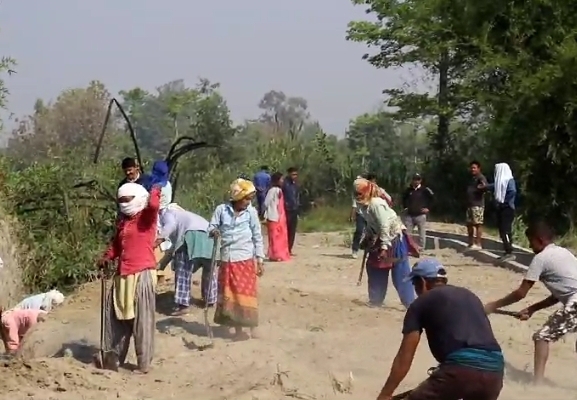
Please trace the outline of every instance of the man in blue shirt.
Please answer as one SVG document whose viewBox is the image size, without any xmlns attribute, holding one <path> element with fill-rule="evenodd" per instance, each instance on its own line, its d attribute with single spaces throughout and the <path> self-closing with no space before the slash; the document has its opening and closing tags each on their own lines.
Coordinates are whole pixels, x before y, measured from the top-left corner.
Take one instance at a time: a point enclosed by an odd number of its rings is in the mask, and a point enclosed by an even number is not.
<svg viewBox="0 0 577 400">
<path fill-rule="evenodd" d="M 284 198 L 287 223 L 287 227 L 289 246 L 289 250 L 292 256 L 293 255 L 292 250 L 295 240 L 300 204 L 300 189 L 297 183 L 298 175 L 298 170 L 294 167 L 290 167 L 287 171 L 287 176 L 284 181 L 282 189 Z"/>
<path fill-rule="evenodd" d="M 123 171 L 125 175 L 124 179 L 120 181 L 118 187 L 122 186 L 123 184 L 131 182 L 140 184 L 148 190 L 152 189 L 151 188 L 151 178 L 148 174 L 142 173 L 139 165 L 136 159 L 129 157 L 123 159 L 121 166 Z"/>
<path fill-rule="evenodd" d="M 268 166 L 261 166 L 259 171 L 255 174 L 253 178 L 253 182 L 255 186 L 257 191 L 256 195 L 257 199 L 259 216 L 262 220 L 264 213 L 264 201 L 271 182 L 271 178 Z"/>
<path fill-rule="evenodd" d="M 437 259 L 429 258 L 420 261 L 415 265 L 407 279 L 411 281 L 418 297 L 409 307 L 405 315 L 402 332 L 403 338 L 397 354 L 393 362 L 389 376 L 377 400 L 390 400 L 397 388 L 409 371 L 423 331 L 425 332 L 430 350 L 439 365 L 426 381 L 421 384 L 407 396 L 405 400 L 426 400 L 430 399 L 449 400 L 471 399 L 480 400 L 497 400 L 503 386 L 504 368 L 504 359 L 481 300 L 468 289 L 447 284 L 447 273 L 445 268 Z"/>
</svg>

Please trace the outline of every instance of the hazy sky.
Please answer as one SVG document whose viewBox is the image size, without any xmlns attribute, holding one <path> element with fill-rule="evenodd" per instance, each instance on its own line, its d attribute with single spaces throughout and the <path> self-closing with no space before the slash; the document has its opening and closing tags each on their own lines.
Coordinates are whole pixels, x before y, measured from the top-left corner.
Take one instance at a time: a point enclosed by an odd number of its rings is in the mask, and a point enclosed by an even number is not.
<svg viewBox="0 0 577 400">
<path fill-rule="evenodd" d="M 312 113 L 329 133 L 341 134 L 352 117 L 375 108 L 382 100 L 381 89 L 400 85 L 399 73 L 377 70 L 361 59 L 365 46 L 345 41 L 346 25 L 350 20 L 365 18 L 363 7 L 355 7 L 347 0 L 202 0 L 103 0 L 93 1 L 71 0 L 5 0 L 0 3 L 0 55 L 10 55 L 18 60 L 17 74 L 7 80 L 11 95 L 9 99 L 9 110 L 18 115 L 30 112 L 36 98 L 54 99 L 63 88 L 85 86 L 92 79 L 102 80 L 113 93 L 136 86 L 151 90 L 167 81 L 182 78 L 192 85 L 199 76 L 219 83 L 237 122 L 258 116 L 257 102 L 265 92 L 272 89 L 284 91 L 288 95 L 301 96 L 308 99 Z"/>
</svg>

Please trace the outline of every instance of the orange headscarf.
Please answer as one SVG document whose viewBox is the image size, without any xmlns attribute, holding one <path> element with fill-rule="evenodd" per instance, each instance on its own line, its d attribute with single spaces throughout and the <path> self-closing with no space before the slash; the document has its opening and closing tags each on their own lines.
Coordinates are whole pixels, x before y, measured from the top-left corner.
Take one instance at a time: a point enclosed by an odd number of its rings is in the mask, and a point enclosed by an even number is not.
<svg viewBox="0 0 577 400">
<path fill-rule="evenodd" d="M 379 196 L 379 190 L 378 186 L 374 183 L 364 178 L 357 178 L 354 182 L 354 188 L 357 195 L 356 196 L 357 202 L 364 205 L 368 204 L 372 198 Z"/>
</svg>

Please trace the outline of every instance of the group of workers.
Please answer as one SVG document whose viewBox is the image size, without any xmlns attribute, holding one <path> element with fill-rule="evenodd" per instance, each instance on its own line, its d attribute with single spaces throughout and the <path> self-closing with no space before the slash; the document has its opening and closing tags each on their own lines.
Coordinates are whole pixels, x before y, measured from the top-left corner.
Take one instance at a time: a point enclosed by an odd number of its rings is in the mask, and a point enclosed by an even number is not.
<svg viewBox="0 0 577 400">
<path fill-rule="evenodd" d="M 156 162 L 150 176 L 144 176 L 135 160 L 125 159 L 122 164 L 126 177 L 117 190 L 118 217 L 115 235 L 98 264 L 103 269 L 115 261 L 113 283 L 106 302 L 106 346 L 117 354 L 119 365 L 125 362 L 131 337 L 135 340 L 138 372 L 148 373 L 153 356 L 155 329 L 155 290 L 158 260 L 154 250 L 161 248 L 170 253 L 175 274 L 175 315 L 185 315 L 190 305 L 191 274 L 202 268 L 202 299 L 207 305 L 216 306 L 214 323 L 231 327 L 236 340 L 258 337 L 259 318 L 257 292 L 258 277 L 263 276 L 265 255 L 261 225 L 261 217 L 269 222 L 269 238 L 282 232 L 288 248 L 288 207 L 282 174 L 272 174 L 263 199 L 261 182 L 239 178 L 233 181 L 229 189 L 230 200 L 217 206 L 209 222 L 172 202 L 166 166 Z M 550 343 L 577 329 L 577 259 L 569 250 L 555 245 L 553 232 L 544 221 L 530 224 L 526 234 L 535 256 L 518 289 L 498 300 L 485 304 L 469 289 L 450 285 L 446 268 L 435 258 L 422 258 L 411 268 L 408 255 L 418 256 L 424 242 L 421 236 L 418 246 L 411 237 L 408 223 L 392 209 L 392 198 L 376 184 L 374 175 L 355 179 L 355 218 L 362 217 L 363 240 L 355 238 L 355 246 L 366 249 L 369 307 L 383 306 L 390 276 L 403 304 L 407 309 L 402 328 L 403 338 L 387 379 L 377 399 L 389 400 L 410 369 L 421 335 L 425 332 L 431 352 L 439 364 L 429 378 L 408 395 L 407 400 L 443 399 L 448 400 L 497 400 L 502 389 L 505 364 L 501 348 L 492 330 L 488 315 L 523 299 L 538 280 L 552 293 L 549 297 L 514 314 L 520 320 L 527 320 L 536 312 L 559 303 L 563 306 L 555 311 L 533 337 L 535 345 L 534 378 L 536 383 L 542 383 Z M 16 352 L 22 335 L 65 297 L 58 291 L 50 291 L 27 299 L 12 309 L 1 312 L 2 338 L 8 351 Z M 507 167 L 498 167 L 499 177 L 491 187 L 480 174 L 480 164 L 471 162 L 476 191 L 471 190 L 472 207 L 481 207 L 476 192 L 494 188 L 496 200 L 509 207 L 512 175 Z M 418 227 L 422 215 L 427 215 L 433 192 L 421 186 L 421 177 L 416 175 L 404 201 L 412 211 L 407 214 Z M 479 209 L 467 212 L 475 224 L 470 224 L 480 236 Z M 213 246 L 218 246 L 217 257 L 220 267 L 214 270 L 212 260 Z M 251 203 L 256 196 L 261 214 Z M 296 174 L 290 182 L 296 187 Z M 285 228 L 280 226 L 284 216 Z"/>
<path fill-rule="evenodd" d="M 491 327 L 488 315 L 522 300 L 538 280 L 542 282 L 552 295 L 512 315 L 520 320 L 526 321 L 536 312 L 560 303 L 562 307 L 553 311 L 545 323 L 534 333 L 534 383 L 542 383 L 549 350 L 549 343 L 557 341 L 566 334 L 577 332 L 577 258 L 568 250 L 555 244 L 553 231 L 547 223 L 542 221 L 532 221 L 525 233 L 535 256 L 518 288 L 501 299 L 485 304 L 469 289 L 448 284 L 447 269 L 435 258 L 422 258 L 411 268 L 406 257 L 410 253 L 417 254 L 423 247 L 411 245 L 409 232 L 404 218 L 392 209 L 390 198 L 377 185 L 372 175 L 355 179 L 355 210 L 363 220 L 364 242 L 357 246 L 365 248 L 368 252 L 367 265 L 369 306 L 379 306 L 383 304 L 389 274 L 403 304 L 407 309 L 402 328 L 403 338 L 387 379 L 377 399 L 389 400 L 409 371 L 421 336 L 425 332 L 431 353 L 439 363 L 428 379 L 408 394 L 406 400 L 442 399 L 447 400 L 497 400 L 502 389 L 505 365 L 503 353 Z M 470 200 L 469 208 L 481 208 L 467 211 L 469 230 L 471 237 L 470 248 L 479 248 L 484 203 L 480 202 L 480 195 L 490 188 L 494 191 L 505 254 L 502 259 L 511 259 L 512 249 L 510 236 L 515 193 L 515 183 L 509 166 L 504 163 L 496 164 L 495 183 L 489 185 L 480 172 L 480 163 L 471 162 L 474 190 L 469 188 Z M 419 211 L 426 215 L 432 196 L 431 190 L 414 210 L 412 217 Z M 421 176 L 414 176 L 411 193 L 420 186 L 415 182 Z"/>
</svg>

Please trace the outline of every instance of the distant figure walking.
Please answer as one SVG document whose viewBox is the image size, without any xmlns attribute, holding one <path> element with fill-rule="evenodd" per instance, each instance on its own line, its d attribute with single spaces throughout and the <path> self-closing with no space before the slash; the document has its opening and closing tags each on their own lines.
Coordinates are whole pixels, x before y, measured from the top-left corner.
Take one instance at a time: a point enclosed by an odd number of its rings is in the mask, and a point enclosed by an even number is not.
<svg viewBox="0 0 577 400">
<path fill-rule="evenodd" d="M 296 167 L 292 167 L 287 170 L 288 176 L 285 178 L 282 189 L 284 197 L 287 225 L 287 234 L 290 254 L 294 256 L 293 251 L 299 215 L 300 203 L 300 189 L 297 182 L 298 178 L 298 171 Z"/>
<path fill-rule="evenodd" d="M 284 196 L 281 188 L 284 182 L 283 173 L 277 172 L 271 176 L 271 186 L 267 193 L 264 203 L 264 217 L 267 221 L 268 241 L 268 259 L 271 261 L 288 261 L 290 257 L 288 238 L 287 220 L 285 208 Z"/>
<path fill-rule="evenodd" d="M 256 193 L 258 208 L 259 217 L 262 219 L 264 216 L 265 209 L 264 204 L 267 192 L 270 187 L 271 183 L 271 177 L 268 166 L 261 166 L 259 171 L 255 174 L 253 178 L 253 182 L 256 188 Z"/>
<path fill-rule="evenodd" d="M 484 221 L 484 200 L 485 192 L 483 189 L 479 189 L 479 186 L 483 187 L 487 185 L 487 181 L 481 170 L 481 164 L 477 161 L 472 161 L 470 164 L 470 170 L 472 177 L 467 188 L 467 200 L 468 204 L 466 216 L 469 244 L 469 248 L 472 249 L 477 250 L 482 248 L 482 229 Z"/>
<path fill-rule="evenodd" d="M 408 233 L 411 234 L 415 225 L 418 229 L 419 237 L 419 244 L 424 251 L 426 245 L 426 225 L 427 219 L 434 197 L 433 191 L 428 187 L 422 184 L 422 176 L 418 173 L 413 176 L 410 186 L 406 190 L 402 198 L 403 208 L 402 221 L 406 228 Z"/>
<path fill-rule="evenodd" d="M 500 259 L 504 261 L 514 260 L 513 249 L 513 245 L 512 228 L 515 216 L 515 201 L 517 192 L 516 185 L 510 166 L 506 163 L 499 163 L 495 165 L 494 180 L 494 184 L 480 184 L 478 188 L 492 190 L 494 193 L 494 197 L 497 208 L 497 224 L 505 253 Z"/>
</svg>

